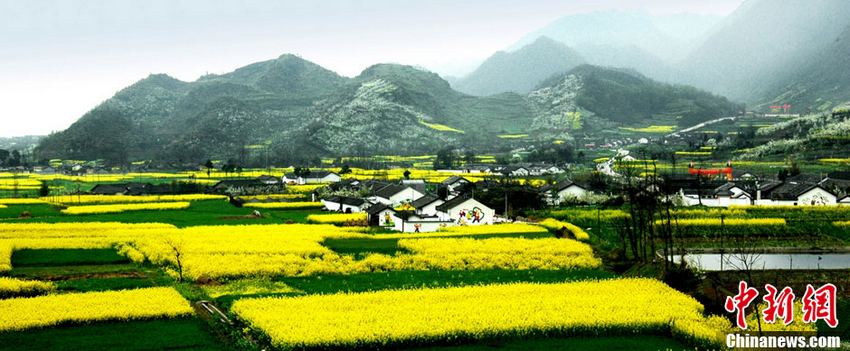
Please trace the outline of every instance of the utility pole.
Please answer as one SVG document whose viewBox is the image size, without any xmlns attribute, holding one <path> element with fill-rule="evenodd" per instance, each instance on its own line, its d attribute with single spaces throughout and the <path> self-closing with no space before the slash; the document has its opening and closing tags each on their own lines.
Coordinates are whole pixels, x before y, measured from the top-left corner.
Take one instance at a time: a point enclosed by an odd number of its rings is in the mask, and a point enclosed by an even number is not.
<svg viewBox="0 0 850 351">
<path fill-rule="evenodd" d="M 508 201 L 507 188 L 505 191 L 505 197 L 504 210 L 504 214 L 505 218 L 509 218 L 508 213 Z"/>
</svg>

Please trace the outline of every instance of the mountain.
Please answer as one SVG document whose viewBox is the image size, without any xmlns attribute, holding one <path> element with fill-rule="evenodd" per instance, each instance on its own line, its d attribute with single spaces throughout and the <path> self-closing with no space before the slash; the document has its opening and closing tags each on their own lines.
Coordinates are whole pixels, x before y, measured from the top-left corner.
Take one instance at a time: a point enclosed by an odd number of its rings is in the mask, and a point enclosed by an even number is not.
<svg viewBox="0 0 850 351">
<path fill-rule="evenodd" d="M 750 0 L 744 2 L 740 7 L 721 22 L 698 48 L 691 52 L 680 68 L 686 75 L 680 82 L 703 88 L 739 101 L 753 103 L 768 94 L 769 89 L 784 80 L 788 86 L 788 77 L 799 76 L 801 68 L 818 59 L 819 55 L 842 33 L 850 22 L 850 2 L 843 0 L 787 0 L 783 1 L 763 0 Z"/>
<path fill-rule="evenodd" d="M 596 66 L 615 67 L 631 69 L 641 74 L 653 79 L 667 82 L 674 80 L 677 75 L 674 67 L 670 64 L 649 52 L 635 45 L 621 45 L 617 46 L 601 44 L 583 44 L 575 48 L 589 63 Z"/>
<path fill-rule="evenodd" d="M 825 48 L 814 53 L 810 59 L 802 63 L 797 70 L 772 83 L 768 83 L 768 87 L 758 100 L 761 102 L 760 109 L 766 109 L 774 105 L 791 104 L 794 111 L 809 113 L 827 111 L 837 106 L 846 105 L 850 100 L 850 53 L 850 25 L 834 39 L 830 41 Z"/>
<path fill-rule="evenodd" d="M 293 136 L 309 136 L 312 145 L 324 153 L 339 154 L 357 154 L 370 153 L 389 154 L 427 152 L 435 150 L 450 144 L 487 144 L 479 138 L 487 136 L 495 139 L 495 134 L 521 131 L 525 121 L 532 114 L 522 96 L 515 94 L 506 94 L 483 98 L 465 95 L 452 89 L 448 83 L 436 74 L 408 66 L 391 64 L 379 64 L 368 68 L 331 98 L 319 102 L 309 113 L 313 118 L 308 126 L 293 131 Z"/>
<path fill-rule="evenodd" d="M 544 36 L 513 52 L 497 52 L 486 60 L 473 72 L 451 85 L 459 91 L 472 95 L 483 96 L 507 92 L 528 93 L 541 82 L 555 74 L 565 72 L 585 62 L 580 54 L 563 44 Z"/>
<path fill-rule="evenodd" d="M 326 93 L 330 90 L 338 87 L 347 82 L 345 78 L 314 63 L 302 59 L 294 55 L 284 54 L 277 59 L 251 64 L 224 75 L 209 75 L 201 78 L 199 82 L 223 82 L 253 87 L 265 92 L 273 94 L 277 97 L 289 99 L 302 98 L 309 99 Z"/>
<path fill-rule="evenodd" d="M 297 124 L 305 112 L 314 102 L 338 89 L 348 79 L 294 55 L 284 55 L 276 59 L 252 64 L 227 74 L 205 76 L 194 82 L 184 82 L 163 74 L 154 74 L 133 84 L 93 109 L 64 131 L 52 134 L 44 139 L 36 150 L 41 158 L 103 159 L 119 163 L 132 159 L 171 158 L 178 160 L 193 160 L 198 154 L 217 155 L 238 153 L 243 146 L 266 142 L 278 132 L 270 126 Z M 251 128 L 251 133 L 240 135 L 239 145 L 234 145 L 230 132 L 231 122 L 240 123 Z M 239 116 L 237 121 L 227 121 L 224 115 Z M 203 128 L 219 128 L 221 133 L 215 133 Z"/>
<path fill-rule="evenodd" d="M 618 130 L 619 126 L 644 126 L 660 119 L 666 122 L 688 124 L 728 114 L 739 107 L 722 98 L 691 88 L 660 83 L 633 71 L 583 65 L 544 81 L 527 94 L 505 93 L 481 97 L 464 94 L 455 90 L 437 74 L 414 67 L 395 64 L 377 64 L 366 69 L 356 78 L 344 78 L 296 56 L 284 55 L 277 59 L 250 65 L 227 74 L 203 77 L 195 82 L 184 82 L 165 75 L 152 75 L 124 89 L 83 116 L 68 129 L 44 138 L 35 151 L 37 159 L 103 159 L 112 165 L 137 160 L 152 160 L 182 164 L 194 164 L 209 159 L 232 160 L 246 165 L 262 162 L 301 164 L 314 161 L 320 156 L 417 155 L 434 152 L 447 146 L 468 147 L 489 152 L 506 151 L 528 144 L 570 140 L 576 136 L 592 137 Z"/>
<path fill-rule="evenodd" d="M 572 125 L 571 130 L 579 129 L 585 133 L 592 131 L 601 132 L 620 126 L 645 125 L 656 120 L 674 121 L 679 127 L 690 126 L 709 119 L 731 115 L 743 108 L 723 98 L 688 86 L 674 85 L 657 82 L 631 70 L 605 68 L 588 65 L 582 65 L 562 75 L 550 78 L 528 96 L 534 107 L 536 116 L 533 126 L 543 130 Z"/>
<path fill-rule="evenodd" d="M 29 135 L 29 136 L 0 137 L 0 149 L 9 151 L 10 150 L 30 150 L 35 147 L 39 143 L 43 136 Z"/>
<path fill-rule="evenodd" d="M 736 158 L 743 159 L 768 160 L 785 160 L 789 159 L 806 160 L 816 160 L 824 158 L 843 158 L 847 156 L 847 151 L 850 146 L 850 141 L 847 137 L 850 132 L 850 105 L 843 105 L 832 110 L 789 119 L 763 128 L 753 129 L 752 134 L 745 141 L 745 145 L 733 145 L 732 148 L 744 146 L 741 152 L 736 153 Z M 733 143 L 732 137 L 726 143 Z"/>
<path fill-rule="evenodd" d="M 562 17 L 542 28 L 528 34 L 511 47 L 512 52 L 542 37 L 547 37 L 573 48 L 589 63 L 594 65 L 630 68 L 657 80 L 668 80 L 675 74 L 670 72 L 670 67 L 685 56 L 693 47 L 721 18 L 717 16 L 685 14 L 662 16 L 655 16 L 643 13 L 609 11 L 579 14 Z"/>
</svg>

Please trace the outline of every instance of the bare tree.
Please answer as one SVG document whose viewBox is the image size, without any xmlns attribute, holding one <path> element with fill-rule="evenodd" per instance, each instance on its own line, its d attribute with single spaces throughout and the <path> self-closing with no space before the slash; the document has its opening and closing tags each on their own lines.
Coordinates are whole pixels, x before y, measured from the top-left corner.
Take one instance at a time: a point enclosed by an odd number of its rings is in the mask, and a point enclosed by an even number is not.
<svg viewBox="0 0 850 351">
<path fill-rule="evenodd" d="M 736 236 L 730 246 L 729 254 L 725 262 L 728 263 L 731 269 L 744 273 L 749 283 L 756 284 L 753 278 L 753 271 L 758 269 L 757 265 L 761 260 L 762 254 L 756 246 L 754 241 L 748 240 L 744 237 Z M 759 334 L 762 332 L 761 318 L 756 316 Z M 724 262 L 723 255 L 721 252 L 721 266 Z M 721 230 L 721 235 L 726 235 L 725 231 Z M 757 309 L 755 314 L 758 314 Z"/>
<path fill-rule="evenodd" d="M 178 282 L 184 282 L 183 271 L 183 267 L 182 263 L 183 251 L 182 244 L 173 240 L 169 238 L 165 240 L 166 245 L 167 245 L 171 248 L 174 255 L 177 268 L 178 276 Z"/>
</svg>

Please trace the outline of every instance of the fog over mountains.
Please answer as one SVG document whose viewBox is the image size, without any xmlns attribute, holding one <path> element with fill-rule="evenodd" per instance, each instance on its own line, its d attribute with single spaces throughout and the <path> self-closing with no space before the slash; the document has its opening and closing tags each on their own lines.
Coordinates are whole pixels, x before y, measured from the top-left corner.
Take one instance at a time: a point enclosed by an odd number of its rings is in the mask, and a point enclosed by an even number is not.
<svg viewBox="0 0 850 351">
<path fill-rule="evenodd" d="M 850 27 L 850 2 L 839 0 L 791 1 L 749 0 L 726 18 L 690 15 L 657 16 L 618 12 L 604 12 L 566 16 L 528 35 L 508 49 L 507 53 L 498 53 L 483 63 L 479 69 L 459 79 L 455 85 L 459 90 L 478 95 L 507 91 L 522 92 L 525 87 L 540 81 L 536 74 L 522 75 L 520 65 L 503 65 L 501 70 L 493 70 L 494 62 L 507 55 L 525 58 L 524 67 L 556 67 L 549 57 L 542 55 L 537 45 L 528 45 L 544 37 L 564 44 L 589 64 L 633 69 L 651 78 L 666 82 L 691 85 L 758 108 L 775 103 L 789 103 L 800 108 L 797 112 L 823 110 L 842 103 L 850 97 L 850 92 L 842 88 L 840 76 L 848 69 L 845 58 L 850 53 L 843 42 Z M 527 80 L 507 89 L 500 77 L 526 76 Z M 475 89 L 472 82 L 491 82 L 488 89 Z M 565 59 L 561 64 L 570 65 Z"/>
</svg>

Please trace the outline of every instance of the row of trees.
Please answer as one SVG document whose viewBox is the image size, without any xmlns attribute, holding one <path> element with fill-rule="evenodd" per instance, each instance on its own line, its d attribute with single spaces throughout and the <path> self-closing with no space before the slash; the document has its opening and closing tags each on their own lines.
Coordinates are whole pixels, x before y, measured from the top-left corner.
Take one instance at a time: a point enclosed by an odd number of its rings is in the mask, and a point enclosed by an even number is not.
<svg viewBox="0 0 850 351">
<path fill-rule="evenodd" d="M 13 167 L 22 166 L 26 165 L 26 157 L 19 151 L 15 149 L 10 151 L 4 149 L 0 149 L 0 167 Z"/>
</svg>

